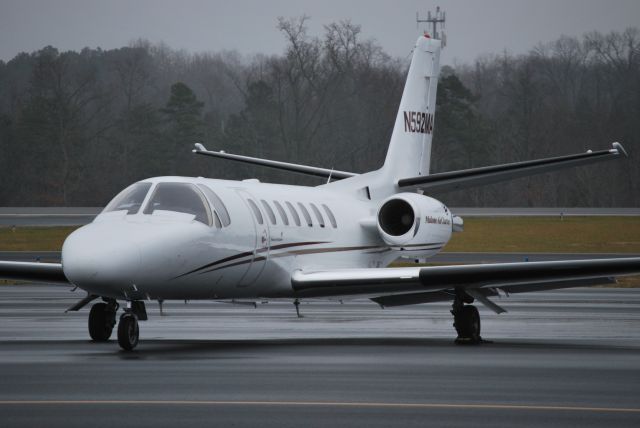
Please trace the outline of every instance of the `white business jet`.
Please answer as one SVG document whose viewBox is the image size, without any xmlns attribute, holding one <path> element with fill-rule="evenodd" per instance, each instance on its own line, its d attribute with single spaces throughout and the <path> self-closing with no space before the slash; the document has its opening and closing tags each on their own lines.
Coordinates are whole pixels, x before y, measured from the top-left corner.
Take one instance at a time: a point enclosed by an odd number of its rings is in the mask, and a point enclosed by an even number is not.
<svg viewBox="0 0 640 428">
<path fill-rule="evenodd" d="M 158 177 L 139 181 L 119 193 L 92 222 L 69 235 L 62 248 L 62 263 L 0 262 L 0 277 L 71 284 L 87 291 L 87 296 L 69 310 L 78 310 L 97 298 L 89 314 L 89 333 L 94 342 L 108 341 L 115 325 L 119 302 L 124 303 L 118 326 L 118 342 L 124 350 L 133 350 L 139 339 L 138 320 L 147 320 L 145 301 L 176 299 L 228 299 L 289 298 L 297 304 L 301 298 L 336 296 L 365 296 L 384 307 L 450 300 L 459 342 L 481 342 L 479 312 L 471 303 L 476 300 L 498 313 L 505 311 L 489 297 L 504 294 L 611 283 L 616 276 L 640 273 L 640 258 L 390 268 L 386 267 L 398 258 L 424 259 L 436 254 L 447 244 L 453 232 L 463 229 L 463 222 L 441 202 L 424 194 L 433 191 L 450 191 L 627 156 L 622 146 L 616 142 L 611 149 L 551 158 L 435 174 L 429 172 L 441 43 L 425 35 L 417 40 L 384 166 L 376 171 L 358 174 L 206 150 L 198 143 L 194 153 L 323 177 L 327 183 L 314 187 L 262 183 L 257 180 L 232 181 L 189 177 Z"/>
</svg>

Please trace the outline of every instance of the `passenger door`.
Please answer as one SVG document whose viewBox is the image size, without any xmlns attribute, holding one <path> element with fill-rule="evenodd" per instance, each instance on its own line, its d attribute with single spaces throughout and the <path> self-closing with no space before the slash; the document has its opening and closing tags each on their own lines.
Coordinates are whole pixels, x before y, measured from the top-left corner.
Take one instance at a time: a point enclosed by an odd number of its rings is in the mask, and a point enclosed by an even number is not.
<svg viewBox="0 0 640 428">
<path fill-rule="evenodd" d="M 249 268 L 242 279 L 238 282 L 238 287 L 247 287 L 253 284 L 263 271 L 269 257 L 270 241 L 270 232 L 267 217 L 258 199 L 245 190 L 237 190 L 244 202 L 255 227 L 255 241 L 253 253 Z"/>
</svg>

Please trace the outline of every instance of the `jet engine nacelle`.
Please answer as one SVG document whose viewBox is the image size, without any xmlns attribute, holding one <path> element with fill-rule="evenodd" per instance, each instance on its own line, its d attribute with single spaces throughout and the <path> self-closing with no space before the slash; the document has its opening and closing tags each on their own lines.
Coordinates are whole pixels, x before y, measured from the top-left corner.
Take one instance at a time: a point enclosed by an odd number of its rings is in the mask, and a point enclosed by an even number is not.
<svg viewBox="0 0 640 428">
<path fill-rule="evenodd" d="M 447 207 L 438 200 L 416 193 L 399 193 L 388 198 L 382 202 L 376 216 L 378 231 L 384 242 L 394 248 L 408 251 L 439 250 L 449 241 L 452 231 L 452 216 Z"/>
</svg>

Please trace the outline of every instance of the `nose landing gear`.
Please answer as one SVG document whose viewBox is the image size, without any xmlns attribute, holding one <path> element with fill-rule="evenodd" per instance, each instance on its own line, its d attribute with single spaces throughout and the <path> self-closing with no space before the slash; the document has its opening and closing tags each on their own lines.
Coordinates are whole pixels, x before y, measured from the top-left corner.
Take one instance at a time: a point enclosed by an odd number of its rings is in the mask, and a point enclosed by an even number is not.
<svg viewBox="0 0 640 428">
<path fill-rule="evenodd" d="M 120 317 L 120 321 L 118 327 L 118 342 L 121 348 L 127 351 L 130 351 L 134 349 L 138 343 L 139 337 L 139 330 L 137 317 L 133 312 L 126 312 Z"/>
<path fill-rule="evenodd" d="M 103 298 L 104 302 L 94 304 L 91 309 L 88 320 L 88 325 L 90 337 L 96 342 L 105 342 L 109 340 L 112 334 L 116 321 L 116 313 L 119 307 L 118 303 L 112 299 Z M 148 320 L 144 303 L 140 301 L 128 301 L 118 325 L 118 343 L 124 350 L 131 351 L 137 346 L 139 339 L 139 331 L 138 320 Z"/>
<path fill-rule="evenodd" d="M 127 303 L 124 314 L 120 317 L 120 321 L 118 327 L 118 342 L 121 348 L 127 351 L 131 351 L 137 346 L 139 339 L 139 331 L 138 320 L 145 321 L 148 319 L 144 302 L 140 301 L 127 301 Z"/>
</svg>

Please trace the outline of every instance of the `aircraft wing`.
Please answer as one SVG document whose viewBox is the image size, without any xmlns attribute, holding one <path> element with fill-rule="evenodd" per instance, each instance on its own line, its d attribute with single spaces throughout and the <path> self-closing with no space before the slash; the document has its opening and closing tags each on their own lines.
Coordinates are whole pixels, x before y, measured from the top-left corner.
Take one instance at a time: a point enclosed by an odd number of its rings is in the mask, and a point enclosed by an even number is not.
<svg viewBox="0 0 640 428">
<path fill-rule="evenodd" d="M 498 296 L 502 293 L 506 295 L 528 292 L 550 290 L 577 287 L 584 287 L 600 285 L 609 285 L 617 283 L 614 277 L 603 277 L 585 280 L 570 280 L 536 283 L 537 282 L 507 286 L 479 288 L 474 289 L 470 294 L 472 297 L 476 298 L 491 309 L 498 313 L 507 312 L 487 299 L 490 297 Z M 455 290 L 446 290 L 442 291 L 438 291 L 411 293 L 403 293 L 378 296 L 370 299 L 384 307 L 389 307 L 410 305 L 446 301 L 451 301 L 455 294 Z"/>
<path fill-rule="evenodd" d="M 66 284 L 70 284 L 63 272 L 62 265 L 58 263 L 20 262 L 14 261 L 0 261 L 0 279 L 19 280 Z"/>
<path fill-rule="evenodd" d="M 223 151 L 208 151 L 202 144 L 196 143 L 193 153 L 246 163 L 263 166 L 320 177 L 324 178 L 337 180 L 352 177 L 358 175 L 354 173 L 303 165 L 270 160 L 246 156 L 227 153 Z"/>
<path fill-rule="evenodd" d="M 593 151 L 565 156 L 527 161 L 455 171 L 434 174 L 400 179 L 397 184 L 401 190 L 420 189 L 434 192 L 452 191 L 477 186 L 491 184 L 498 182 L 584 165 L 618 158 L 628 155 L 620 143 L 614 142 L 610 150 Z"/>
<path fill-rule="evenodd" d="M 640 274 L 640 258 L 628 258 L 509 263 L 422 267 L 368 269 L 350 269 L 308 272 L 296 271 L 292 277 L 292 287 L 300 297 L 312 297 L 350 295 L 374 295 L 374 301 L 384 305 L 391 306 L 452 299 L 456 291 L 462 290 L 481 301 L 498 290 L 508 293 L 526 292 L 613 283 L 613 277 Z"/>
</svg>

